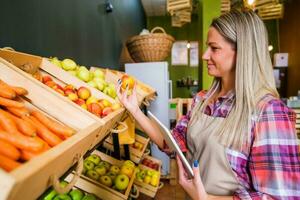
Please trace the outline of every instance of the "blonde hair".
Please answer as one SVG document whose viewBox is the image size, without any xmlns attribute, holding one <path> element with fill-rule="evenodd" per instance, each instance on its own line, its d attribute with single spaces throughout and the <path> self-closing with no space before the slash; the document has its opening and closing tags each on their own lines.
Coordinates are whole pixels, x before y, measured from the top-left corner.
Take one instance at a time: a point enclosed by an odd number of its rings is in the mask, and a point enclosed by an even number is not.
<svg viewBox="0 0 300 200">
<path fill-rule="evenodd" d="M 225 146 L 238 150 L 242 150 L 244 146 L 249 147 L 250 142 L 251 124 L 251 118 L 256 112 L 257 104 L 262 97 L 268 94 L 278 97 L 274 79 L 272 65 L 268 48 L 268 38 L 266 29 L 262 20 L 252 11 L 241 11 L 233 10 L 213 20 L 211 27 L 213 27 L 230 43 L 236 51 L 235 82 L 235 101 L 231 110 L 219 128 L 218 135 L 219 142 Z M 203 113 L 210 100 L 221 88 L 221 81 L 219 78 L 215 78 L 207 94 L 208 98 L 199 107 L 199 111 Z"/>
</svg>

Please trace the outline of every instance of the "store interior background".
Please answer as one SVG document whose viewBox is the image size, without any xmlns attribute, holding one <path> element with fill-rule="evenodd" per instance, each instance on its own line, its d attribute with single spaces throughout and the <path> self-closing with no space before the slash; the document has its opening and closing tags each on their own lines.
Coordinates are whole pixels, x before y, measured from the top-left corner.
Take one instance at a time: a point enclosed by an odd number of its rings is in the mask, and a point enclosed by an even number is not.
<svg viewBox="0 0 300 200">
<path fill-rule="evenodd" d="M 212 19 L 220 14 L 220 0 L 198 0 L 194 1 L 197 7 L 192 17 L 192 22 L 180 28 L 171 27 L 170 15 L 158 16 L 147 16 L 144 10 L 140 0 L 110 0 L 113 6 L 113 10 L 110 14 L 105 11 L 105 0 L 91 0 L 87 1 L 77 0 L 67 0 L 61 1 L 57 0 L 45 1 L 29 0 L 25 1 L 11 0 L 2 0 L 0 8 L 0 47 L 9 46 L 19 51 L 46 57 L 56 56 L 61 59 L 66 58 L 74 59 L 79 65 L 105 67 L 120 70 L 124 69 L 120 62 L 121 50 L 127 39 L 140 33 L 143 28 L 151 29 L 156 26 L 162 27 L 177 40 L 199 41 L 199 67 L 179 66 L 172 66 L 168 57 L 170 78 L 173 82 L 173 98 L 178 97 L 184 98 L 190 97 L 191 88 L 184 87 L 180 88 L 176 87 L 176 80 L 189 76 L 200 81 L 198 89 L 207 89 L 212 79 L 207 74 L 205 64 L 201 59 L 208 27 Z M 300 0 L 284 0 L 284 18 L 265 21 L 268 30 L 270 43 L 275 48 L 271 51 L 271 55 L 278 52 L 289 53 L 289 60 L 286 96 L 296 96 L 300 86 L 300 31 L 299 20 Z"/>
</svg>

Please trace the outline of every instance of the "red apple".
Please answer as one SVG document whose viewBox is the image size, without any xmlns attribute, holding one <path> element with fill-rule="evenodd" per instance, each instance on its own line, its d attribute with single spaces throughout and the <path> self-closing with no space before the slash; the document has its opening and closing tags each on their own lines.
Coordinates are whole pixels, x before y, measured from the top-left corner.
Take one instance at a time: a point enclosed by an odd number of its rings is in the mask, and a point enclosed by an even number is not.
<svg viewBox="0 0 300 200">
<path fill-rule="evenodd" d="M 45 83 L 49 81 L 52 81 L 52 78 L 49 76 L 47 75 L 42 77 L 42 82 Z"/>
<path fill-rule="evenodd" d="M 65 89 L 64 91 L 66 96 L 67 96 L 72 93 L 77 93 L 72 89 Z"/>
<path fill-rule="evenodd" d="M 78 98 L 77 94 L 75 93 L 70 93 L 68 96 L 69 99 L 75 102 Z"/>
<path fill-rule="evenodd" d="M 127 90 L 126 89 L 127 86 L 129 91 L 133 89 L 135 82 L 134 78 L 126 74 L 124 75 L 123 75 L 121 79 L 122 83 L 121 82 L 121 87 L 123 90 Z"/>
<path fill-rule="evenodd" d="M 53 81 L 49 81 L 45 82 L 45 86 L 46 84 L 47 86 L 52 88 L 57 84 Z"/>
<path fill-rule="evenodd" d="M 111 113 L 112 112 L 113 112 L 112 108 L 111 107 L 107 107 L 103 109 L 102 114 L 101 116 L 104 117 Z"/>
<path fill-rule="evenodd" d="M 91 103 L 87 105 L 87 107 L 88 111 L 100 117 L 101 115 L 102 110 L 100 105 L 97 103 Z"/>
<path fill-rule="evenodd" d="M 79 88 L 77 92 L 77 93 L 79 97 L 79 98 L 84 99 L 84 100 L 89 98 L 91 95 L 91 93 L 89 89 L 85 87 L 84 88 L 83 86 Z"/>
<path fill-rule="evenodd" d="M 81 106 L 81 105 L 85 104 L 85 100 L 79 98 L 73 102 L 75 102 L 75 103 Z"/>
</svg>

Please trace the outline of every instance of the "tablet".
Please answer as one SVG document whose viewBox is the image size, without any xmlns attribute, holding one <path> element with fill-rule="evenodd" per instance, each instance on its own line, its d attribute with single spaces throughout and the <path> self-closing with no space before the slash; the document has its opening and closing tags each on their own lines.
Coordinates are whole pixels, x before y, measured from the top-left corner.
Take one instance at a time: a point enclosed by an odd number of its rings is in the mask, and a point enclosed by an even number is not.
<svg viewBox="0 0 300 200">
<path fill-rule="evenodd" d="M 157 124 L 158 124 L 159 129 L 160 128 L 167 145 L 172 150 L 176 152 L 176 153 L 180 158 L 182 162 L 182 163 L 186 170 L 190 178 L 194 176 L 192 168 L 182 152 L 179 147 L 177 143 L 171 133 L 169 129 L 163 124 L 149 111 L 147 111 L 147 114 L 150 119 Z"/>
</svg>

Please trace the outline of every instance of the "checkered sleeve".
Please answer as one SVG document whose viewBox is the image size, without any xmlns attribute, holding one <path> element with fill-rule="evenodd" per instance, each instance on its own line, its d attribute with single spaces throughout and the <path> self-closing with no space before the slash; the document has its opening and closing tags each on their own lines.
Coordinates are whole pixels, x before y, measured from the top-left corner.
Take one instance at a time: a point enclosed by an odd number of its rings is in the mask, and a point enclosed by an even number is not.
<svg viewBox="0 0 300 200">
<path fill-rule="evenodd" d="M 254 126 L 254 135 L 253 142 L 250 154 L 248 158 L 248 171 L 249 175 L 242 187 L 235 194 L 234 199 L 284 199 L 289 200 L 300 199 L 300 159 L 298 139 L 297 138 L 295 128 L 295 113 L 281 102 L 279 99 L 273 99 L 266 103 L 259 118 Z"/>
</svg>

